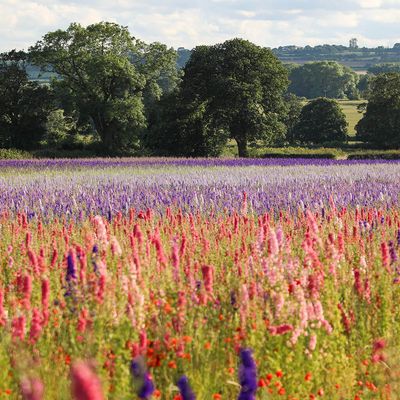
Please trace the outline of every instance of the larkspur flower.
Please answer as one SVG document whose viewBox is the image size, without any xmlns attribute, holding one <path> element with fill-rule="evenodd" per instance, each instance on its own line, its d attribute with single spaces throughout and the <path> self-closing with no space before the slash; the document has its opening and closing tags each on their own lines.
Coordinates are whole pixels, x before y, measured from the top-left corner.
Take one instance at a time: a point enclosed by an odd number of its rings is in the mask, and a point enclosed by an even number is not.
<svg viewBox="0 0 400 400">
<path fill-rule="evenodd" d="M 150 399 L 155 389 L 153 381 L 150 374 L 147 370 L 146 365 L 144 360 L 140 355 L 130 362 L 130 370 L 131 376 L 133 380 L 136 391 L 137 396 L 141 399 L 145 400 Z"/>
<path fill-rule="evenodd" d="M 253 358 L 252 351 L 251 349 L 240 349 L 240 357 L 241 363 L 239 367 L 239 381 L 241 388 L 238 398 L 238 400 L 255 400 L 258 383 L 257 378 L 257 370 L 255 362 Z"/>
<path fill-rule="evenodd" d="M 79 361 L 73 365 L 71 372 L 72 388 L 72 395 L 75 400 L 103 400 L 104 398 L 102 391 L 101 384 L 99 379 L 95 373 L 92 367 L 87 362 Z"/>
<path fill-rule="evenodd" d="M 187 376 L 183 375 L 178 379 L 177 384 L 178 388 L 179 388 L 182 399 L 183 400 L 196 400 L 196 397 L 193 392 L 188 380 Z"/>
</svg>

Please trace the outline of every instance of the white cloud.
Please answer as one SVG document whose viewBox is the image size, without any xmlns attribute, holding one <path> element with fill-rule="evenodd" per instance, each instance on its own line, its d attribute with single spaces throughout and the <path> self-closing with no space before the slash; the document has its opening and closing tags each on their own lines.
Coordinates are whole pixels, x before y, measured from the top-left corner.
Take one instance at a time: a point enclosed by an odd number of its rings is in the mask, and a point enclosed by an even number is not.
<svg viewBox="0 0 400 400">
<path fill-rule="evenodd" d="M 382 6 L 383 2 L 382 0 L 359 0 L 358 2 L 361 7 L 366 8 L 378 8 Z"/>
<path fill-rule="evenodd" d="M 85 25 L 103 20 L 113 21 L 129 26 L 133 35 L 146 41 L 160 41 L 169 45 L 191 47 L 200 44 L 210 44 L 234 37 L 244 37 L 258 44 L 271 47 L 288 44 L 295 44 L 299 45 L 329 43 L 347 44 L 350 37 L 358 37 L 360 42 L 370 45 L 390 45 L 400 41 L 400 35 L 397 22 L 400 18 L 400 0 L 348 0 L 341 2 L 322 0 L 150 0 L 145 3 L 141 0 L 79 0 L 0 0 L 0 51 L 15 48 L 26 48 L 35 43 L 46 32 L 60 28 L 66 28 L 70 22 L 79 22 Z"/>
</svg>

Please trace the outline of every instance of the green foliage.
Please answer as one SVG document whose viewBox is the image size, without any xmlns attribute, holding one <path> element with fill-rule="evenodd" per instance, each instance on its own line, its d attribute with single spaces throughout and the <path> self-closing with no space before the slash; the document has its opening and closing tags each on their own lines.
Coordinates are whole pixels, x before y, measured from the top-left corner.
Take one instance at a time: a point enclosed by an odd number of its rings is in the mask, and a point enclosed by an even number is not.
<svg viewBox="0 0 400 400">
<path fill-rule="evenodd" d="M 51 112 L 48 117 L 46 123 L 46 128 L 45 143 L 51 147 L 60 147 L 67 139 L 68 133 L 76 127 L 76 121 L 64 115 L 64 110 L 58 109 Z"/>
<path fill-rule="evenodd" d="M 68 96 L 70 104 L 76 107 L 80 114 L 90 118 L 106 150 L 113 153 L 137 146 L 140 132 L 146 125 L 146 119 L 143 98 L 149 103 L 158 98 L 162 92 L 160 78 L 164 76 L 164 87 L 173 74 L 170 61 L 174 59 L 174 53 L 161 44 L 148 45 L 132 37 L 127 28 L 113 23 L 102 22 L 84 27 L 78 24 L 71 24 L 67 30 L 58 30 L 47 34 L 30 50 L 33 62 L 45 68 L 50 65 L 52 70 L 61 78 L 53 81 L 53 86 Z M 170 82 L 170 88 L 175 84 Z"/>
<path fill-rule="evenodd" d="M 0 159 L 25 159 L 32 158 L 32 156 L 29 152 L 16 149 L 6 149 L 0 148 Z"/>
<path fill-rule="evenodd" d="M 400 73 L 386 73 L 376 76 L 373 80 L 371 86 L 371 91 L 365 113 L 363 117 L 356 126 L 357 134 L 357 138 L 362 141 L 369 142 L 382 147 L 398 147 L 400 144 Z"/>
<path fill-rule="evenodd" d="M 400 151 L 398 150 L 388 150 L 384 151 L 374 150 L 364 150 L 360 151 L 357 151 L 353 153 L 348 155 L 347 159 L 384 159 L 389 160 L 396 159 L 400 159 Z"/>
<path fill-rule="evenodd" d="M 205 111 L 205 107 L 195 107 L 194 104 L 185 104 L 182 100 L 178 90 L 163 97 L 154 109 L 149 119 L 149 128 L 145 133 L 143 139 L 144 146 L 149 149 L 152 155 L 201 157 L 212 156 L 219 156 L 227 139 L 225 132 L 214 130 L 206 124 L 206 120 L 204 116 Z"/>
<path fill-rule="evenodd" d="M 287 72 L 283 66 L 270 50 L 257 46 L 248 41 L 240 39 L 234 39 L 212 46 L 200 46 L 195 48 L 184 70 L 184 75 L 182 83 L 182 101 L 194 110 L 201 110 L 202 125 L 213 135 L 218 132 L 224 137 L 233 139 L 237 142 L 240 156 L 245 158 L 248 154 L 247 145 L 258 140 L 262 140 L 267 144 L 274 144 L 283 139 L 285 131 L 283 120 L 284 111 L 283 94 L 287 86 Z"/>
<path fill-rule="evenodd" d="M 396 72 L 400 72 L 400 62 L 393 62 L 391 63 L 385 63 L 377 64 L 369 68 L 368 71 L 369 73 L 377 75 L 383 73 Z"/>
<path fill-rule="evenodd" d="M 349 68 L 333 61 L 323 61 L 319 62 L 314 62 L 295 67 L 291 66 L 289 78 L 291 82 L 288 89 L 290 93 L 294 93 L 298 96 L 305 97 L 310 99 L 318 97 L 358 99 L 359 95 L 357 88 L 358 78 L 357 74 Z"/>
<path fill-rule="evenodd" d="M 370 86 L 372 78 L 372 76 L 368 74 L 364 74 L 359 76 L 359 82 L 358 80 L 357 88 L 360 94 L 361 98 L 366 98 L 369 96 Z"/>
<path fill-rule="evenodd" d="M 319 98 L 312 101 L 303 107 L 300 115 L 298 124 L 294 127 L 294 139 L 304 143 L 321 143 L 333 141 L 345 141 L 347 134 L 347 123 L 346 118 L 337 101 L 325 98 Z"/>
<path fill-rule="evenodd" d="M 29 81 L 25 68 L 26 56 L 23 52 L 10 51 L 12 52 L 0 54 L 0 147 L 12 148 L 29 149 L 36 147 L 45 132 L 45 122 L 52 106 L 52 100 L 49 88 L 45 86 L 41 86 L 36 82 Z"/>
<path fill-rule="evenodd" d="M 298 97 L 294 94 L 288 93 L 285 97 L 286 115 L 284 121 L 287 130 L 286 135 L 286 140 L 289 142 L 293 142 L 295 137 L 295 128 L 299 122 L 302 109 L 306 99 Z"/>
</svg>

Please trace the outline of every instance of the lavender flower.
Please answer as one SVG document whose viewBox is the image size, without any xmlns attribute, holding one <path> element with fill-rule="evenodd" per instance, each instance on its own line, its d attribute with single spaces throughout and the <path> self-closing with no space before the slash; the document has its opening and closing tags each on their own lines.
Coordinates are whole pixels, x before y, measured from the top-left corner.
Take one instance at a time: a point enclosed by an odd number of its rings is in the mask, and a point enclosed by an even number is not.
<svg viewBox="0 0 400 400">
<path fill-rule="evenodd" d="M 257 373 L 255 361 L 254 361 L 251 349 L 241 349 L 240 354 L 241 364 L 239 368 L 239 381 L 241 386 L 241 390 L 238 397 L 238 400 L 254 400 L 256 399 L 255 395 L 257 390 Z"/>
<path fill-rule="evenodd" d="M 179 388 L 182 399 L 183 400 L 196 400 L 196 396 L 193 392 L 188 380 L 187 376 L 183 375 L 179 378 L 179 379 L 177 383 L 178 388 Z"/>
<path fill-rule="evenodd" d="M 131 361 L 130 367 L 130 371 L 136 391 L 137 396 L 141 399 L 145 400 L 150 399 L 155 389 L 154 384 L 148 371 L 147 370 L 144 359 L 140 355 Z"/>
</svg>

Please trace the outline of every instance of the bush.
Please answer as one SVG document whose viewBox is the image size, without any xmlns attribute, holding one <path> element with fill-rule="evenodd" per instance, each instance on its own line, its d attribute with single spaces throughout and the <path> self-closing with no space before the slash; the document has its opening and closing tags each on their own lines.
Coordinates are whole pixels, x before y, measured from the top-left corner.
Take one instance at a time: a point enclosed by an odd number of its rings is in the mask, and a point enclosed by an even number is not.
<svg viewBox="0 0 400 400">
<path fill-rule="evenodd" d="M 30 153 L 26 151 L 14 149 L 0 149 L 0 159 L 22 159 L 33 158 L 31 153 Z"/>
<path fill-rule="evenodd" d="M 393 150 L 387 151 L 377 151 L 369 150 L 371 151 L 365 150 L 367 151 L 360 151 L 350 154 L 348 157 L 349 160 L 354 160 L 373 159 L 394 160 L 400 159 L 400 151 Z"/>
<path fill-rule="evenodd" d="M 263 158 L 323 158 L 330 159 L 345 158 L 346 154 L 342 150 L 333 148 L 317 148 L 313 149 L 301 147 L 286 147 L 284 148 L 272 148 L 264 149 L 264 153 L 262 155 Z"/>
<path fill-rule="evenodd" d="M 93 151 L 87 149 L 75 150 L 77 149 L 71 150 L 66 150 L 54 148 L 47 148 L 33 151 L 33 155 L 37 158 L 87 158 L 98 157 L 98 155 Z"/>
<path fill-rule="evenodd" d="M 347 137 L 347 124 L 346 117 L 337 101 L 326 98 L 317 98 L 304 106 L 300 114 L 299 121 L 293 130 L 293 139 L 305 143 L 322 143 L 335 141 L 339 141 L 343 142 Z"/>
</svg>

